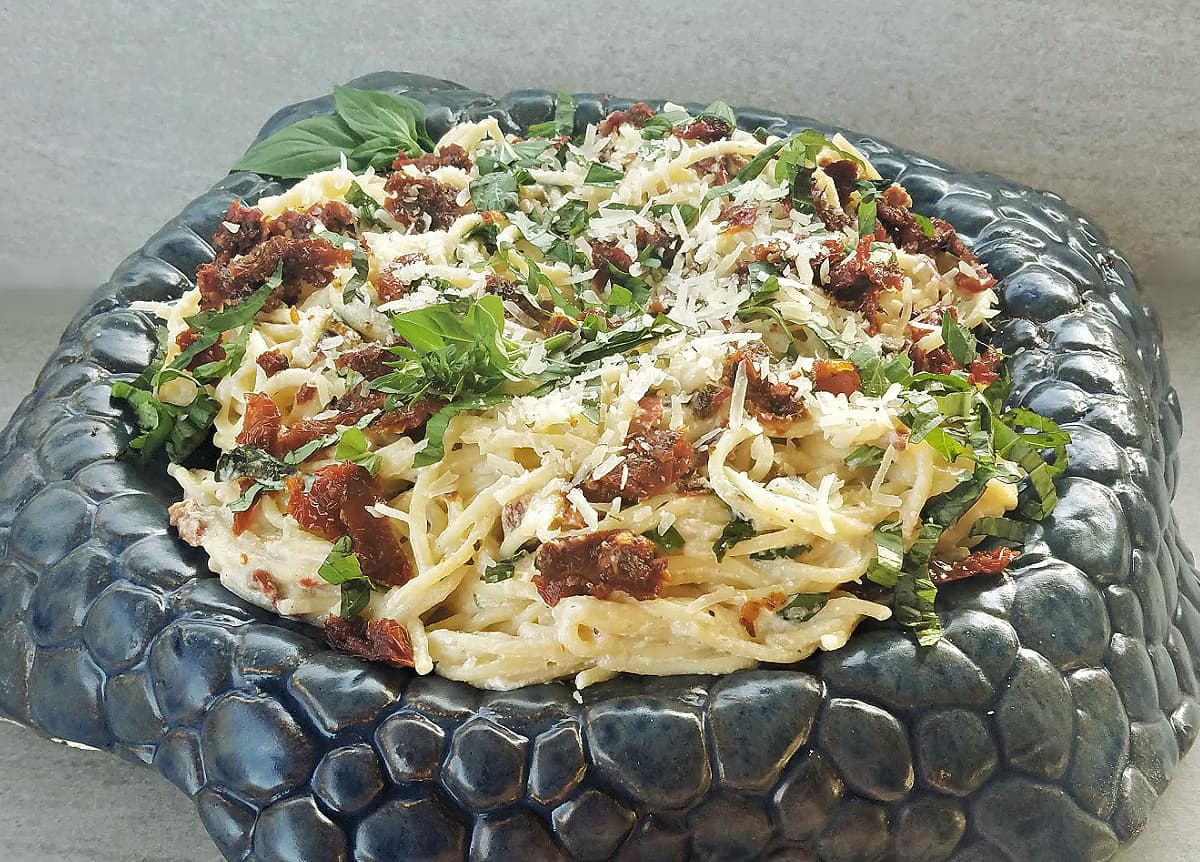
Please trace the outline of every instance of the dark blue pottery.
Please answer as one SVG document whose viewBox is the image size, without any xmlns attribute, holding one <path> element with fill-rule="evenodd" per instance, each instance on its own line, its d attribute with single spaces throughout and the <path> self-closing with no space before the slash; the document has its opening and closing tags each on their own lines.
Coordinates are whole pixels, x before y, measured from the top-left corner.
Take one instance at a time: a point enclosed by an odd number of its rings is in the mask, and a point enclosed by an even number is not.
<svg viewBox="0 0 1200 862">
<path fill-rule="evenodd" d="M 1169 507 L 1178 477 L 1179 405 L 1168 380 L 1159 328 L 1127 265 L 1096 226 L 1055 197 L 988 175 L 964 173 L 860 135 L 850 135 L 883 172 L 905 184 L 921 211 L 952 221 L 999 279 L 1004 311 L 992 341 L 1012 356 L 1013 399 L 1063 423 L 1074 439 L 1055 514 L 1035 527 L 1011 577 L 944 588 L 940 603 L 946 639 L 925 651 L 888 627 L 858 633 L 846 648 L 797 665 L 714 677 L 622 678 L 587 689 L 580 704 L 566 685 L 546 685 L 500 694 L 366 663 L 326 649 L 317 631 L 277 619 L 231 596 L 168 528 L 165 509 L 179 494 L 162 472 L 115 460 L 131 436 L 130 415 L 107 397 L 112 380 L 132 378 L 151 358 L 155 325 L 129 302 L 178 297 L 212 252 L 207 239 L 234 196 L 250 201 L 281 188 L 253 174 L 231 174 L 133 253 L 80 312 L 0 439 L 0 714 L 54 737 L 94 746 L 149 765 L 194 799 L 204 824 L 227 859 L 263 862 L 449 862 L 453 860 L 772 860 L 776 862 L 1097 862 L 1137 836 L 1200 726 L 1196 660 L 1200 655 L 1200 582 Z M 513 132 L 551 116 L 553 94 L 526 90 L 498 99 L 423 76 L 381 72 L 352 84 L 409 93 L 427 104 L 434 138 L 459 119 L 493 116 Z M 779 133 L 824 124 L 745 108 L 740 124 Z M 264 127 L 263 136 L 298 118 L 332 110 L 329 96 L 283 109 Z M 577 122 L 592 122 L 630 101 L 581 94 Z"/>
</svg>

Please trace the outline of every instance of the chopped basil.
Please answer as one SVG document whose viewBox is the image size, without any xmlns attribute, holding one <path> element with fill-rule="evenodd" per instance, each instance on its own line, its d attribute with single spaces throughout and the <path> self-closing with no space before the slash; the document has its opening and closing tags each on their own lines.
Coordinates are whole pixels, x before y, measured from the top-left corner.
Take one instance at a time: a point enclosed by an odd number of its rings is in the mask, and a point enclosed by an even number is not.
<svg viewBox="0 0 1200 862">
<path fill-rule="evenodd" d="M 369 471 L 373 476 L 377 474 L 381 463 L 381 456 L 371 451 L 370 446 L 363 431 L 356 426 L 352 426 L 342 433 L 333 456 L 340 461 L 347 461 L 360 465 Z"/>
<path fill-rule="evenodd" d="M 536 550 L 538 544 L 536 540 L 531 540 L 520 547 L 513 556 L 505 560 L 501 560 L 486 568 L 481 578 L 486 583 L 498 583 L 512 578 L 515 573 L 515 564 L 523 557 Z"/>
<path fill-rule="evenodd" d="M 724 528 L 720 536 L 713 545 L 713 551 L 718 561 L 723 560 L 729 548 L 742 541 L 752 538 L 757 534 L 751 522 L 743 518 L 735 513 L 733 518 Z"/>
<path fill-rule="evenodd" d="M 664 111 L 656 114 L 644 123 L 641 130 L 642 137 L 647 140 L 659 140 L 675 128 L 691 120 L 691 116 L 685 111 Z"/>
<path fill-rule="evenodd" d="M 845 465 L 851 469 L 857 469 L 878 466 L 882 462 L 885 452 L 884 448 L 868 444 L 862 444 L 844 458 Z"/>
<path fill-rule="evenodd" d="M 381 208 L 378 202 L 361 187 L 357 181 L 352 181 L 349 189 L 344 197 L 347 203 L 354 206 L 359 211 L 359 220 L 365 227 L 377 230 L 384 230 L 388 229 L 387 223 L 378 218 L 376 214 Z"/>
<path fill-rule="evenodd" d="M 942 629 L 935 608 L 937 589 L 930 576 L 929 563 L 937 540 L 943 530 L 939 525 L 925 523 L 919 536 L 906 557 L 906 567 L 895 586 L 893 609 L 897 622 L 912 631 L 918 643 L 923 646 L 931 646 L 941 639 Z"/>
<path fill-rule="evenodd" d="M 590 164 L 583 184 L 604 187 L 615 187 L 625 176 L 621 170 L 599 163 L 594 162 Z"/>
<path fill-rule="evenodd" d="M 755 552 L 749 555 L 751 560 L 760 561 L 768 561 L 780 559 L 796 559 L 812 550 L 811 546 L 804 544 L 798 544 L 796 545 L 786 546 Z"/>
<path fill-rule="evenodd" d="M 641 534 L 652 541 L 668 554 L 672 554 L 684 546 L 685 540 L 675 527 L 671 526 L 664 531 L 654 528 Z"/>
<path fill-rule="evenodd" d="M 864 197 L 859 203 L 857 212 L 858 222 L 858 233 L 860 237 L 875 234 L 877 221 L 877 204 L 873 197 L 869 198 Z"/>
<path fill-rule="evenodd" d="M 822 593 L 798 593 L 789 596 L 787 604 L 777 610 L 777 614 L 785 619 L 795 622 L 804 622 L 814 617 L 828 603 L 829 595 Z"/>
<path fill-rule="evenodd" d="M 734 110 L 726 103 L 722 101 L 715 101 L 707 106 L 699 115 L 701 117 L 713 117 L 722 120 L 728 124 L 731 129 L 736 128 L 737 120 Z"/>
<path fill-rule="evenodd" d="M 556 133 L 561 136 L 569 137 L 573 135 L 577 105 L 575 98 L 570 93 L 561 92 L 557 93 L 554 119 L 554 128 Z"/>
<path fill-rule="evenodd" d="M 718 197 L 729 195 L 742 185 L 758 177 L 772 158 L 780 151 L 786 142 L 781 140 L 765 147 L 750 160 L 738 173 L 733 179 L 722 185 L 713 188 L 708 191 L 703 199 L 705 203 Z"/>
<path fill-rule="evenodd" d="M 974 335 L 958 323 L 950 313 L 942 313 L 941 334 L 947 351 L 956 362 L 965 367 L 976 357 L 976 340 Z"/>
<path fill-rule="evenodd" d="M 553 246 L 559 242 L 559 238 L 549 229 L 545 225 L 535 222 L 527 215 L 519 210 L 515 210 L 508 215 L 511 223 L 516 226 L 526 240 L 544 253 L 548 252 Z"/>
<path fill-rule="evenodd" d="M 879 523 L 874 530 L 874 537 L 876 548 L 876 556 L 871 562 L 865 574 L 868 579 L 885 587 L 894 587 L 898 579 L 904 560 L 903 539 L 900 520 Z"/>
<path fill-rule="evenodd" d="M 922 231 L 928 238 L 935 238 L 935 230 L 932 221 L 927 217 L 916 212 L 912 212 L 913 217 Z"/>
<path fill-rule="evenodd" d="M 472 204 L 477 211 L 494 211 L 509 212 L 515 210 L 519 200 L 517 178 L 510 173 L 498 171 L 483 176 L 471 182 L 469 187 Z"/>
<path fill-rule="evenodd" d="M 587 201 L 575 199 L 568 199 L 550 214 L 550 226 L 553 231 L 569 239 L 574 238 L 586 230 L 591 216 Z"/>
<path fill-rule="evenodd" d="M 336 541 L 327 556 L 318 569 L 318 575 L 329 584 L 341 586 L 341 601 L 340 616 L 348 619 L 356 616 L 366 609 L 369 603 L 371 591 L 381 589 L 363 574 L 359 560 L 352 551 L 352 540 L 344 535 Z"/>
<path fill-rule="evenodd" d="M 507 400 L 510 396 L 498 393 L 468 397 L 454 402 L 443 407 L 432 416 L 425 426 L 425 447 L 415 454 L 414 467 L 428 466 L 441 460 L 444 455 L 444 435 L 450 421 L 453 417 L 463 412 L 483 410 Z"/>
<path fill-rule="evenodd" d="M 1024 527 L 1018 522 L 1008 518 L 998 517 L 984 517 L 976 520 L 972 526 L 972 536 L 988 536 L 998 538 L 1006 541 L 1019 542 L 1023 541 L 1025 533 Z"/>
</svg>

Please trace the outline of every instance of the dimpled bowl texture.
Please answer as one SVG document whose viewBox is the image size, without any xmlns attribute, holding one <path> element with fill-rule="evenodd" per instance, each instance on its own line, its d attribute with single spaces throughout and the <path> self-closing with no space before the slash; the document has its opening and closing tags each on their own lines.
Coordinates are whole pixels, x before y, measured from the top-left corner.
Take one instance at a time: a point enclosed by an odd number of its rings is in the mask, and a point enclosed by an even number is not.
<svg viewBox="0 0 1200 862">
<path fill-rule="evenodd" d="M 168 527 L 165 507 L 180 496 L 159 465 L 144 469 L 117 458 L 131 436 L 130 413 L 108 397 L 112 380 L 133 378 L 153 355 L 155 323 L 129 303 L 178 297 L 212 252 L 207 240 L 234 196 L 251 202 L 282 187 L 250 173 L 229 175 L 132 254 L 78 315 L 0 439 L 0 714 L 56 738 L 104 749 L 151 766 L 195 801 L 200 818 L 226 859 L 265 862 L 417 862 L 421 860 L 768 860 L 798 862 L 1089 862 L 1107 859 L 1138 834 L 1200 726 L 1195 663 L 1200 654 L 1200 581 L 1171 513 L 1181 426 L 1156 324 L 1126 263 L 1096 227 L 1057 197 L 991 176 L 965 173 L 851 133 L 882 173 L 905 184 L 920 211 L 947 219 L 971 242 L 999 281 L 1003 312 L 990 341 L 1011 356 L 1012 401 L 1051 417 L 1071 431 L 1070 463 L 1053 516 L 1031 527 L 1024 552 L 1008 576 L 943 587 L 939 602 L 946 638 L 927 650 L 885 625 L 856 634 L 845 648 L 794 666 L 743 671 L 720 677 L 619 678 L 584 690 L 580 704 L 565 683 L 497 693 L 375 665 L 325 648 L 319 632 L 272 616 L 233 597 Z M 553 94 L 526 90 L 498 99 L 424 76 L 379 72 L 351 85 L 405 92 L 427 104 L 435 139 L 455 121 L 493 116 L 514 133 L 552 115 Z M 745 108 L 739 124 L 780 134 L 825 124 Z M 631 101 L 583 94 L 576 122 L 592 122 Z M 328 96 L 278 112 L 261 134 L 332 107 Z"/>
</svg>

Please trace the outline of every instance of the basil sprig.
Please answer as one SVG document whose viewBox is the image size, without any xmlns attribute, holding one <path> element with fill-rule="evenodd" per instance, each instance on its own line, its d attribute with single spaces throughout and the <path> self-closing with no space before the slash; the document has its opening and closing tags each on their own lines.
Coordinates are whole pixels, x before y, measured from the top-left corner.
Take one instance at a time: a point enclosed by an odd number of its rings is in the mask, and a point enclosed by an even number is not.
<svg viewBox="0 0 1200 862">
<path fill-rule="evenodd" d="M 289 125 L 251 146 L 234 168 L 285 179 L 300 179 L 312 173 L 339 167 L 344 156 L 348 169 L 358 172 L 371 168 L 387 168 L 400 152 L 415 157 L 433 149 L 434 144 L 426 129 L 426 110 L 423 104 L 410 98 L 381 91 L 334 87 L 334 114 L 310 117 Z"/>
</svg>

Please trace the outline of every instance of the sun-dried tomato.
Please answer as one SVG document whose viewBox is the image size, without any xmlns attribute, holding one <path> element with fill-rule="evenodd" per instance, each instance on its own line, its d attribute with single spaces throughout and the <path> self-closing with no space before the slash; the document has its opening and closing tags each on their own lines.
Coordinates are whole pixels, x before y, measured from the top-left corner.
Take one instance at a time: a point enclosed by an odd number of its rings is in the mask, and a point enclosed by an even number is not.
<svg viewBox="0 0 1200 862">
<path fill-rule="evenodd" d="M 402 170 L 405 166 L 412 165 L 424 173 L 429 173 L 442 167 L 455 167 L 465 171 L 471 171 L 472 161 L 468 152 L 462 146 L 455 144 L 449 144 L 438 148 L 436 152 L 413 158 L 402 152 L 397 157 L 391 166 L 394 171 Z"/>
<path fill-rule="evenodd" d="M 246 398 L 246 403 L 241 430 L 237 436 L 236 441 L 239 445 L 257 447 L 277 456 L 281 454 L 279 447 L 279 436 L 282 423 L 281 413 L 271 397 L 263 393 L 250 393 Z"/>
<path fill-rule="evenodd" d="M 414 657 L 411 639 L 406 629 L 392 618 L 367 621 L 361 618 L 347 619 L 331 614 L 325 621 L 325 634 L 327 642 L 333 647 L 349 654 L 369 660 L 383 662 L 399 667 L 414 667 Z"/>
<path fill-rule="evenodd" d="M 705 115 L 695 119 L 684 125 L 675 129 L 673 133 L 679 138 L 687 140 L 695 140 L 705 143 L 711 143 L 727 137 L 732 133 L 733 127 L 728 121 L 722 118 L 710 115 Z"/>
<path fill-rule="evenodd" d="M 591 244 L 592 262 L 596 272 L 592 279 L 593 287 L 599 290 L 611 281 L 613 275 L 611 267 L 622 273 L 628 273 L 633 262 L 632 258 L 623 250 L 619 246 L 616 241 L 596 241 Z"/>
<path fill-rule="evenodd" d="M 589 478 L 580 484 L 584 497 L 592 502 L 610 502 L 619 497 L 628 503 L 639 502 L 659 494 L 694 468 L 694 450 L 690 442 L 678 431 L 650 429 L 632 434 L 625 441 L 621 462 L 606 474 L 596 479 Z"/>
<path fill-rule="evenodd" d="M 400 587 L 412 577 L 412 567 L 387 520 L 375 517 L 367 511 L 367 507 L 381 501 L 381 492 L 377 482 L 365 468 L 354 463 L 342 462 L 320 468 L 313 474 L 311 487 L 305 489 L 305 482 L 297 476 L 288 481 L 289 500 L 288 512 L 304 529 L 331 541 L 349 535 L 356 556 L 365 575 L 378 583 Z"/>
<path fill-rule="evenodd" d="M 287 357 L 279 350 L 275 349 L 261 354 L 256 358 L 256 362 L 263 370 L 268 379 L 276 374 L 290 367 L 290 363 Z"/>
<path fill-rule="evenodd" d="M 337 368 L 352 370 L 360 374 L 368 381 L 374 380 L 387 374 L 393 370 L 387 363 L 397 361 L 398 357 L 385 347 L 379 344 L 368 344 L 342 353 L 335 358 L 334 363 Z"/>
<path fill-rule="evenodd" d="M 731 203 L 724 206 L 719 213 L 718 220 L 728 225 L 722 233 L 729 233 L 751 227 L 755 224 L 758 216 L 758 206 L 752 203 L 736 204 Z"/>
<path fill-rule="evenodd" d="M 199 352 L 190 360 L 187 366 L 188 370 L 194 370 L 204 364 L 224 360 L 228 354 L 219 342 Z M 199 340 L 201 336 L 193 330 L 187 329 L 180 332 L 176 338 L 176 343 L 182 354 Z"/>
<path fill-rule="evenodd" d="M 611 530 L 553 540 L 540 545 L 535 560 L 536 571 L 533 581 L 544 601 L 552 607 L 567 596 L 590 595 L 604 600 L 619 590 L 638 600 L 657 598 L 668 579 L 667 562 L 656 545 L 649 539 L 627 530 Z"/>
<path fill-rule="evenodd" d="M 637 102 L 628 109 L 613 111 L 602 120 L 597 129 L 598 134 L 604 136 L 610 135 L 622 125 L 627 123 L 637 128 L 642 128 L 648 120 L 655 116 L 656 112 L 648 105 L 643 102 Z"/>
<path fill-rule="evenodd" d="M 930 565 L 931 579 L 936 585 L 980 575 L 994 575 L 1002 572 L 1019 557 L 1019 552 L 1007 547 L 999 547 L 991 550 L 973 552 L 963 560 L 951 563 L 937 560 L 932 561 Z"/>
<path fill-rule="evenodd" d="M 1000 375 L 998 368 L 1005 356 L 990 346 L 983 353 L 970 363 L 968 367 L 968 377 L 970 382 L 975 385 L 986 386 L 999 379 Z"/>
<path fill-rule="evenodd" d="M 388 194 L 384 207 L 401 225 L 425 228 L 427 220 L 429 230 L 446 230 L 466 210 L 457 203 L 458 190 L 429 176 L 414 177 L 405 171 L 401 170 L 390 174 L 384 187 Z"/>
</svg>

